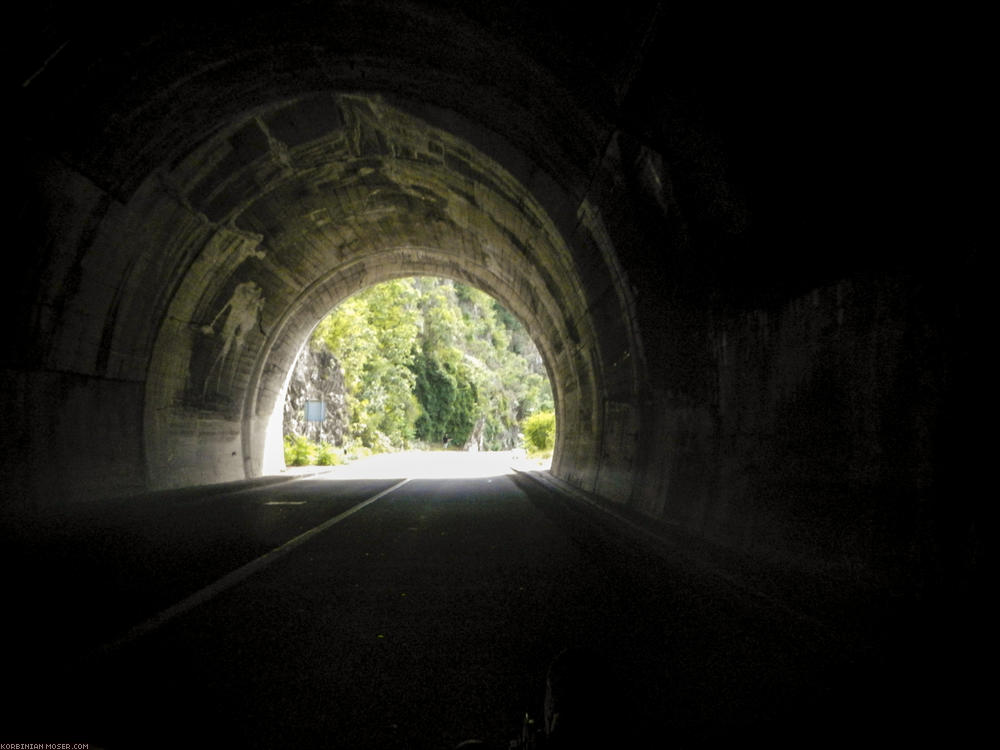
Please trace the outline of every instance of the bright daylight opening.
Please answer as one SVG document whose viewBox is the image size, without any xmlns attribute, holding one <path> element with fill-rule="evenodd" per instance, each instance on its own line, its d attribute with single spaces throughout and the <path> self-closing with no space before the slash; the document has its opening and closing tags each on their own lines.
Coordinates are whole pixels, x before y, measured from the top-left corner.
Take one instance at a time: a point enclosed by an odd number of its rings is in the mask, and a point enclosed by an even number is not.
<svg viewBox="0 0 1000 750">
<path fill-rule="evenodd" d="M 450 279 L 417 277 L 398 279 L 374 285 L 345 300 L 317 324 L 290 372 L 284 403 L 282 429 L 285 467 L 350 465 L 393 476 L 466 476 L 504 473 L 514 461 L 533 468 L 546 468 L 555 444 L 554 398 L 541 356 L 522 324 L 487 293 Z"/>
</svg>

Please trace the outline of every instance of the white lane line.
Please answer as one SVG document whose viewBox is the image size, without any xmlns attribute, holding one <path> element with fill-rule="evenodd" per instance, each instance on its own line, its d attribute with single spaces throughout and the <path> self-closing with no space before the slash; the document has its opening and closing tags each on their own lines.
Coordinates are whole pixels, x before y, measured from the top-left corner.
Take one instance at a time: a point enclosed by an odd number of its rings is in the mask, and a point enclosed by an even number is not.
<svg viewBox="0 0 1000 750">
<path fill-rule="evenodd" d="M 119 639 L 103 646 L 99 649 L 99 653 L 108 653 L 129 644 L 160 627 L 174 618 L 189 611 L 235 585 L 284 556 L 301 544 L 335 524 L 347 518 L 407 483 L 411 479 L 403 479 L 390 487 L 372 496 L 334 517 L 301 534 L 226 575 L 209 585 L 134 627 Z"/>
</svg>

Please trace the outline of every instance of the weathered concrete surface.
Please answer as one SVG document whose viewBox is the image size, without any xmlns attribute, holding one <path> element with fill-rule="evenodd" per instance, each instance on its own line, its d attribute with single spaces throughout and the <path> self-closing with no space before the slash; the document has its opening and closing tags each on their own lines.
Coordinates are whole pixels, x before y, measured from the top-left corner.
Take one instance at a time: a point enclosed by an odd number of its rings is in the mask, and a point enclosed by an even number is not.
<svg viewBox="0 0 1000 750">
<path fill-rule="evenodd" d="M 309 330 L 330 307 L 367 284 L 420 273 L 456 278 L 490 292 L 526 324 L 552 377 L 560 426 L 552 473 L 652 521 L 816 575 L 918 597 L 977 576 L 982 530 L 966 459 L 982 453 L 964 422 L 984 381 L 973 361 L 973 321 L 983 319 L 975 235 L 967 218 L 940 236 L 908 237 L 902 215 L 926 144 L 892 108 L 926 78 L 912 49 L 900 53 L 915 66 L 882 87 L 884 43 L 898 35 L 870 14 L 862 25 L 825 19 L 794 36 L 773 18 L 693 12 L 654 4 L 563 13 L 543 3 L 306 2 L 289 7 L 249 2 L 236 10 L 178 4 L 166 20 L 120 19 L 116 25 L 68 12 L 20 22 L 22 85 L 17 95 L 13 182 L 22 190 L 3 297 L 10 334 L 3 355 L 3 498 L 6 503 L 50 504 L 260 475 L 268 461 L 268 428 L 288 371 Z M 976 132 L 959 107 L 976 80 L 965 74 L 948 91 L 964 136 L 948 143 L 955 164 L 976 153 Z M 952 178 L 936 210 L 959 205 L 971 191 Z"/>
</svg>

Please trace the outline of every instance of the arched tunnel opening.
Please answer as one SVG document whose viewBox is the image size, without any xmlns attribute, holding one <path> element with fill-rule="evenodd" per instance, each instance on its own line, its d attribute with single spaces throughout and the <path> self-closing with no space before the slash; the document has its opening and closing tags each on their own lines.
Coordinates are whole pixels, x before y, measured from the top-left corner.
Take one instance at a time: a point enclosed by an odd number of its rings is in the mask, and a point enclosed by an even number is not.
<svg viewBox="0 0 1000 750">
<path fill-rule="evenodd" d="M 544 499 L 532 501 L 546 522 L 510 524 L 532 553 L 550 543 L 570 572 L 594 562 L 616 569 L 609 535 L 588 536 L 560 503 L 595 508 L 623 537 L 636 532 L 660 551 L 611 581 L 602 606 L 631 614 L 614 622 L 686 660 L 726 664 L 711 648 L 765 637 L 715 630 L 749 621 L 707 616 L 715 606 L 767 601 L 836 635 L 846 663 L 876 665 L 837 679 L 846 694 L 853 680 L 895 698 L 886 726 L 943 709 L 943 726 L 969 725 L 978 700 L 966 690 L 943 696 L 940 685 L 965 685 L 982 643 L 983 445 L 970 423 L 988 389 L 978 357 L 985 290 L 978 216 L 983 200 L 968 172 L 982 161 L 978 44 L 942 61 L 901 42 L 895 18 L 780 18 L 655 2 L 565 8 L 553 2 L 304 1 L 285 6 L 269 2 L 173 4 L 170 14 L 104 17 L 79 4 L 45 3 L 19 9 L 10 157 L 14 212 L 0 296 L 8 336 L 0 354 L 0 521 L 10 550 L 44 550 L 46 576 L 16 580 L 27 602 L 39 603 L 45 580 L 77 581 L 71 553 L 123 562 L 98 580 L 106 583 L 142 569 L 131 543 L 105 531 L 101 513 L 191 513 L 193 539 L 227 527 L 218 514 L 237 507 L 250 549 L 269 524 L 291 524 L 250 503 L 273 470 L 273 434 L 287 375 L 316 322 L 342 300 L 379 282 L 414 276 L 445 277 L 492 295 L 524 325 L 551 378 L 559 429 Z M 643 602 L 663 602 L 672 585 L 697 628 L 680 617 L 671 623 L 703 649 L 689 654 L 643 617 Z M 711 719 L 686 692 L 689 713 L 665 720 L 709 744 Z M 388 502 L 373 504 L 374 536 L 421 529 L 427 518 L 393 520 Z M 567 571 L 566 611 L 589 613 L 584 582 Z M 582 558 L 561 540 L 531 535 L 553 524 L 571 528 Z M 695 570 L 712 570 L 723 583 L 677 584 Z M 181 554 L 190 541 L 167 522 L 162 530 Z M 531 577 L 546 570 L 544 557 L 527 555 Z M 732 732 L 758 718 L 727 714 Z M 663 574 L 663 554 L 688 561 Z"/>
<path fill-rule="evenodd" d="M 284 395 L 269 422 L 264 466 L 304 465 L 314 460 L 324 465 L 377 453 L 406 450 L 516 451 L 522 457 L 526 447 L 543 460 L 554 446 L 554 397 L 544 360 L 519 320 L 486 293 L 450 279 L 429 277 L 404 277 L 372 286 L 344 300 L 317 323 L 285 378 Z"/>
<path fill-rule="evenodd" d="M 560 441 L 555 450 L 554 465 L 578 463 L 597 432 L 598 388 L 602 380 L 600 354 L 579 278 L 560 233 L 536 199 L 505 169 L 469 144 L 401 112 L 378 98 L 321 94 L 242 118 L 180 161 L 169 176 L 157 175 L 147 199 L 141 187 L 135 200 L 146 203 L 143 231 L 162 226 L 166 231 L 156 237 L 161 256 L 185 258 L 201 252 L 184 270 L 157 332 L 147 375 L 144 409 L 146 471 L 151 489 L 256 477 L 263 472 L 269 417 L 280 410 L 280 392 L 301 344 L 324 311 L 366 286 L 401 276 L 434 274 L 460 279 L 492 295 L 523 322 L 537 344 L 555 385 L 556 409 L 575 443 Z M 162 200 L 164 178 L 203 209 L 195 218 L 209 236 L 176 219 L 176 196 Z M 309 139 L 282 129 L 281 123 L 307 121 Z M 612 289 L 612 305 L 626 292 Z"/>
</svg>

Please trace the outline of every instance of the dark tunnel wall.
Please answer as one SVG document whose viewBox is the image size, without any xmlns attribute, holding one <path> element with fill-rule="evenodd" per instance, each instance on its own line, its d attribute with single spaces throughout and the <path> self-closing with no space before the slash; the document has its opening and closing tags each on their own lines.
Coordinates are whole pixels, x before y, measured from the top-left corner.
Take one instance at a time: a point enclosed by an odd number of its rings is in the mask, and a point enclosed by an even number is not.
<svg viewBox="0 0 1000 750">
<path fill-rule="evenodd" d="M 4 296 L 12 336 L 4 352 L 3 502 L 41 507 L 156 488 L 255 476 L 265 469 L 266 424 L 284 377 L 310 327 L 343 296 L 386 277 L 424 272 L 460 278 L 492 292 L 523 320 L 539 345 L 555 384 L 561 427 L 553 473 L 651 523 L 801 570 L 884 587 L 920 587 L 944 575 L 966 577 L 976 568 L 977 509 L 954 495 L 964 443 L 956 442 L 972 367 L 967 357 L 971 247 L 956 235 L 929 260 L 895 227 L 905 197 L 887 184 L 913 169 L 890 111 L 910 81 L 898 76 L 891 94 L 873 84 L 879 24 L 802 24 L 798 35 L 779 34 L 769 18 L 698 14 L 660 3 L 567 12 L 544 3 L 304 3 L 179 6 L 169 18 L 128 18 L 113 26 L 76 7 L 23 19 L 17 113 L 18 216 Z"/>
</svg>

